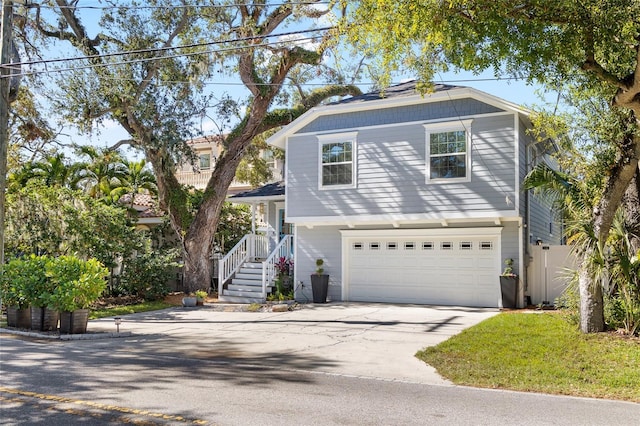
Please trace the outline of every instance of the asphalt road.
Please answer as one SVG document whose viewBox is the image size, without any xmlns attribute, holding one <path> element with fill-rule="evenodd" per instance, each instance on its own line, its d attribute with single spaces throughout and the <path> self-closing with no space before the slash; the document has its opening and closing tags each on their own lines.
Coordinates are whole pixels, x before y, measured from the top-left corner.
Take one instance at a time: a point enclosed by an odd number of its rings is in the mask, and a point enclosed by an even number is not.
<svg viewBox="0 0 640 426">
<path fill-rule="evenodd" d="M 325 359 L 308 357 L 302 362 L 293 355 L 251 360 L 235 358 L 233 353 L 208 358 L 199 353 L 191 356 L 178 348 L 172 351 L 165 347 L 166 339 L 159 334 L 116 339 L 77 341 L 40 341 L 8 336 L 0 337 L 0 424 L 58 425 L 97 424 L 326 425 L 636 425 L 640 423 L 640 404 L 611 401 L 478 389 L 446 385 L 435 385 L 322 372 Z"/>
</svg>

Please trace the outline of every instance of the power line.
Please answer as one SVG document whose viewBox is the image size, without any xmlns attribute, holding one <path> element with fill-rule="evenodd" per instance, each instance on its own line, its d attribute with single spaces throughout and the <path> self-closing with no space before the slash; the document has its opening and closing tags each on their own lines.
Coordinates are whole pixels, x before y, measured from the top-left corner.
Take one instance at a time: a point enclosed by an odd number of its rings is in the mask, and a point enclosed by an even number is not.
<svg viewBox="0 0 640 426">
<path fill-rule="evenodd" d="M 149 53 L 158 53 L 175 50 L 226 44 L 249 41 L 262 40 L 269 38 L 301 34 L 331 30 L 336 27 L 323 27 L 315 29 L 311 29 L 292 31 L 281 33 L 256 36 L 251 36 L 228 40 L 222 40 L 184 45 L 134 50 L 130 51 L 107 53 L 96 55 L 91 55 L 65 58 L 61 58 L 22 62 L 9 64 L 3 66 L 8 68 L 64 62 L 97 59 L 122 56 Z M 141 59 L 129 61 L 134 62 L 163 59 L 182 56 L 189 56 L 207 53 L 213 53 L 216 51 L 205 51 L 197 53 L 174 55 L 150 58 L 139 58 Z M 283 41 L 279 41 L 255 46 L 245 46 L 232 48 L 239 49 L 252 48 L 283 43 Z M 304 41 L 311 38 L 303 38 L 305 39 L 293 40 L 293 42 Z M 116 65 L 112 63 L 104 65 Z"/>
<path fill-rule="evenodd" d="M 16 73 L 11 74 L 12 79 L 14 77 L 38 74 L 71 71 L 86 69 L 91 69 L 138 63 L 156 61 L 166 59 L 170 59 L 207 54 L 212 53 L 217 53 L 247 49 L 252 49 L 258 46 L 240 46 L 238 47 L 232 47 L 213 50 L 207 50 L 200 52 L 184 53 L 180 54 L 166 55 L 158 57 L 148 58 L 142 58 L 125 61 L 104 63 L 53 69 L 47 70 Z M 282 44 L 283 42 L 280 41 L 262 44 L 259 47 L 273 46 Z M 316 37 L 311 37 L 295 40 L 295 42 L 314 40 Z M 10 64 L 5 66 L 8 68 L 12 68 L 17 67 L 18 64 Z M 48 61 L 42 61 L 37 64 L 46 64 Z"/>
<path fill-rule="evenodd" d="M 170 8 L 174 9 L 193 8 L 213 8 L 217 9 L 226 8 L 233 8 L 243 6 L 266 7 L 294 6 L 317 5 L 329 5 L 332 3 L 330 2 L 299 1 L 301 2 L 262 3 L 249 4 L 243 3 L 211 5 L 176 5 L 154 6 L 149 5 L 145 6 L 122 5 L 102 6 L 56 6 L 42 5 L 36 6 L 45 9 L 53 10 L 58 9 L 69 9 L 76 10 L 81 9 L 98 10 L 121 9 L 165 9 Z M 37 7 L 32 4 L 26 4 L 25 7 Z M 13 5 L 16 7 L 21 5 Z"/>
</svg>

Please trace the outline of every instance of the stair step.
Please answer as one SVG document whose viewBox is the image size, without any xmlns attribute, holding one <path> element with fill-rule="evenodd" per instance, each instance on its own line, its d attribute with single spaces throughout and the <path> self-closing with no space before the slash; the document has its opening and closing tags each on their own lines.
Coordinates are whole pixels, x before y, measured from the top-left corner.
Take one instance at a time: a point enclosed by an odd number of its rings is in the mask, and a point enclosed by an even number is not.
<svg viewBox="0 0 640 426">
<path fill-rule="evenodd" d="M 249 304 L 256 303 L 260 304 L 265 302 L 267 298 L 259 297 L 241 297 L 224 295 L 220 295 L 217 299 L 221 302 L 232 303 L 245 304 Z"/>
<path fill-rule="evenodd" d="M 257 280 L 261 281 L 262 277 L 262 272 L 256 273 L 247 273 L 242 270 L 239 271 L 241 272 L 236 273 L 234 278 L 241 279 L 250 279 Z"/>
<path fill-rule="evenodd" d="M 258 292 L 262 292 L 262 288 L 261 284 L 255 285 L 240 284 L 233 282 L 228 285 L 226 289 L 228 290 L 235 291 L 245 291 Z M 269 287 L 266 288 L 269 290 Z"/>
<path fill-rule="evenodd" d="M 266 296 L 260 291 L 238 291 L 225 289 L 224 291 L 223 289 L 223 296 L 247 297 L 254 298 L 265 298 Z"/>
<path fill-rule="evenodd" d="M 262 282 L 261 280 L 247 279 L 243 279 L 233 278 L 230 283 L 230 284 L 243 285 L 252 286 L 256 286 L 260 287 L 262 286 Z"/>
</svg>

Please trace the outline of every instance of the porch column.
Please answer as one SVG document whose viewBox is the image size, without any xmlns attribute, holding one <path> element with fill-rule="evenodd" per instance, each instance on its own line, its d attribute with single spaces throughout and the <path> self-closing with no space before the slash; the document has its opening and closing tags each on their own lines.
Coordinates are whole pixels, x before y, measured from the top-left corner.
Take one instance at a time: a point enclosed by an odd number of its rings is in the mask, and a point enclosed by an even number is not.
<svg viewBox="0 0 640 426">
<path fill-rule="evenodd" d="M 251 205 L 251 224 L 252 234 L 256 235 L 256 205 L 254 201 Z"/>
</svg>

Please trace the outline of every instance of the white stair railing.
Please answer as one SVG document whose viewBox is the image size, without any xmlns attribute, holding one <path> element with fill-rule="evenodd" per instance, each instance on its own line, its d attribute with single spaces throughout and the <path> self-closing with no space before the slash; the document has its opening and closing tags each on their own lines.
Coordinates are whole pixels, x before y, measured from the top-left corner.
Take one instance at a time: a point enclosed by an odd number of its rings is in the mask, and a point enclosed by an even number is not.
<svg viewBox="0 0 640 426">
<path fill-rule="evenodd" d="M 282 257 L 288 261 L 293 257 L 292 251 L 293 239 L 293 235 L 285 235 L 266 259 L 266 260 L 262 262 L 262 292 L 266 297 L 267 287 L 271 286 L 276 276 L 276 265 Z"/>
<path fill-rule="evenodd" d="M 245 262 L 267 257 L 269 244 L 267 236 L 252 234 L 247 234 L 224 257 L 219 260 L 218 267 L 218 290 L 221 294 L 225 282 L 235 274 Z"/>
</svg>

